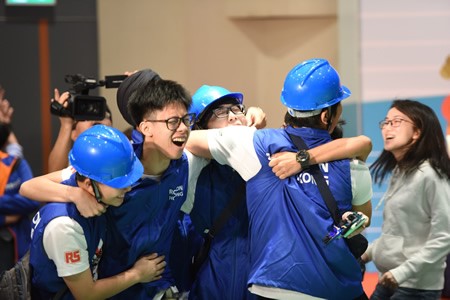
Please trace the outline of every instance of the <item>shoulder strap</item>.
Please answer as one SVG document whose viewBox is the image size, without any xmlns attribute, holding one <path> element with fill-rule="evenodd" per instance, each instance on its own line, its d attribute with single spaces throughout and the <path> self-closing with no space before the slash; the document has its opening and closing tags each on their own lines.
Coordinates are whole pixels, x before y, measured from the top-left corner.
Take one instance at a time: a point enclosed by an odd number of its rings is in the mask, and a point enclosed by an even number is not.
<svg viewBox="0 0 450 300">
<path fill-rule="evenodd" d="M 216 233 L 220 231 L 225 224 L 226 222 L 235 210 L 241 201 L 241 199 L 245 198 L 245 190 L 246 184 L 243 184 L 239 186 L 239 187 L 235 192 L 232 199 L 231 199 L 221 213 L 215 220 L 208 232 L 207 235 L 213 239 L 216 234 Z"/>
<path fill-rule="evenodd" d="M 232 199 L 228 203 L 221 213 L 216 219 L 209 230 L 204 237 L 204 242 L 200 248 L 197 254 L 194 256 L 192 264 L 192 272 L 193 276 L 195 276 L 209 255 L 210 249 L 212 242 L 213 238 L 215 237 L 216 233 L 220 231 L 233 212 L 241 201 L 241 199 L 245 198 L 244 194 L 246 186 L 246 184 L 242 184 L 235 192 Z"/>
<path fill-rule="evenodd" d="M 332 194 L 318 165 L 311 165 L 308 170 L 310 174 L 312 174 L 316 182 L 322 197 L 326 204 L 336 225 L 340 223 L 340 214 L 334 197 Z M 300 150 L 304 149 L 307 150 L 309 149 L 301 137 L 289 134 L 290 138 L 298 149 Z"/>
</svg>

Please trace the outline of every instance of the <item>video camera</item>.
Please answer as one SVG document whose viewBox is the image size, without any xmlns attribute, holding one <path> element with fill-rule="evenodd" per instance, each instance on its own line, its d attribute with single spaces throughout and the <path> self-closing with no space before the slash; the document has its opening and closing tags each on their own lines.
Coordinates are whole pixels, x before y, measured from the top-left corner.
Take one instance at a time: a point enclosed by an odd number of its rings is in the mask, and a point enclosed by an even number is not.
<svg viewBox="0 0 450 300">
<path fill-rule="evenodd" d="M 105 118 L 106 108 L 106 99 L 103 97 L 89 95 L 89 90 L 94 89 L 101 86 L 105 86 L 105 88 L 117 88 L 128 75 L 117 75 L 105 76 L 105 80 L 96 80 L 92 78 L 88 78 L 80 74 L 73 75 L 66 75 L 65 78 L 66 83 L 73 85 L 69 90 L 70 96 L 68 100 L 68 105 L 66 108 L 57 101 L 52 101 L 51 106 L 51 113 L 58 116 L 67 116 L 72 118 L 77 121 L 82 120 L 102 120 Z"/>
</svg>

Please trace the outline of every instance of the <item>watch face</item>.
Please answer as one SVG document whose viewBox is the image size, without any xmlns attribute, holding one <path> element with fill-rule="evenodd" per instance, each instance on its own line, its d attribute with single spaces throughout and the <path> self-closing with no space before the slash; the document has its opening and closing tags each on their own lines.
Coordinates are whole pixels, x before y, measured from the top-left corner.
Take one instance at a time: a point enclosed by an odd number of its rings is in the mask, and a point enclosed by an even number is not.
<svg viewBox="0 0 450 300">
<path fill-rule="evenodd" d="M 303 162 L 308 160 L 309 158 L 309 154 L 308 152 L 304 150 L 300 150 L 297 155 L 297 158 L 298 160 Z"/>
<path fill-rule="evenodd" d="M 308 151 L 306 150 L 299 150 L 301 151 L 297 152 L 296 158 L 297 162 L 301 165 L 302 169 L 306 169 L 309 168 L 309 161 L 310 157 Z"/>
</svg>

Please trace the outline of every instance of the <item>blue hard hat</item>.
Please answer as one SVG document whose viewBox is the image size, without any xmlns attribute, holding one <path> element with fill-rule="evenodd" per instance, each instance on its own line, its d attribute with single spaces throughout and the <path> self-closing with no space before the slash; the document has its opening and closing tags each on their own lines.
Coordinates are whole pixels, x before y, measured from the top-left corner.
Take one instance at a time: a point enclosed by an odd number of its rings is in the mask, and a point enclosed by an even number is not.
<svg viewBox="0 0 450 300">
<path fill-rule="evenodd" d="M 243 99 L 243 94 L 236 92 L 231 92 L 224 88 L 219 86 L 215 86 L 203 85 L 196 91 L 192 97 L 192 104 L 189 112 L 196 114 L 195 122 L 198 122 L 203 116 L 205 111 L 214 103 L 226 97 L 235 98 L 238 103 L 242 105 Z"/>
<path fill-rule="evenodd" d="M 310 111 L 322 109 L 333 105 L 343 100 L 351 95 L 350 90 L 346 87 L 341 85 L 339 76 L 335 69 L 331 66 L 327 60 L 323 59 L 310 59 L 295 66 L 288 74 L 285 80 L 281 96 L 281 103 L 291 110 L 304 111 Z"/>
<path fill-rule="evenodd" d="M 130 142 L 122 132 L 114 128 L 103 125 L 96 125 L 84 131 L 76 140 L 69 154 L 69 162 L 78 173 L 91 179 L 114 188 L 125 188 L 130 186 L 138 180 L 143 175 L 143 166 L 135 154 Z"/>
</svg>

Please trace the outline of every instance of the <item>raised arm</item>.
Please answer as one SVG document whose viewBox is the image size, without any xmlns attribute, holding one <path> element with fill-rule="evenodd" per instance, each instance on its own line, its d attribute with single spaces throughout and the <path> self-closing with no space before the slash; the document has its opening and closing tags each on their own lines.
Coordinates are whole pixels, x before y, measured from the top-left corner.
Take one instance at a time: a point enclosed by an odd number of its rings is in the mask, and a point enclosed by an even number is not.
<svg viewBox="0 0 450 300">
<path fill-rule="evenodd" d="M 207 130 L 195 130 L 191 132 L 186 145 L 186 149 L 188 150 L 195 155 L 201 157 L 212 159 L 212 156 L 210 151 L 209 148 L 207 137 Z"/>
<path fill-rule="evenodd" d="M 60 123 L 60 127 L 59 132 L 57 138 L 49 155 L 48 164 L 48 168 L 49 172 L 57 171 L 64 168 L 68 166 L 68 154 L 70 150 L 72 145 L 72 141 L 71 137 L 74 120 L 69 117 L 59 117 Z M 54 94 L 54 99 L 51 101 L 57 101 L 67 107 L 67 101 L 70 96 L 68 92 L 63 93 L 60 97 L 59 92 L 56 88 Z"/>
<path fill-rule="evenodd" d="M 355 157 L 364 161 L 372 150 L 372 144 L 370 138 L 361 134 L 360 136 L 348 138 L 341 138 L 308 150 L 310 157 L 310 164 L 317 164 L 335 160 Z M 273 171 L 281 180 L 300 172 L 301 168 L 300 164 L 296 161 L 296 152 L 281 152 L 272 155 L 269 164 Z"/>
<path fill-rule="evenodd" d="M 8 100 L 4 97 L 5 95 L 5 90 L 0 85 L 0 122 L 9 126 L 12 125 L 12 119 L 14 111 L 13 107 L 11 105 Z M 6 141 L 6 145 L 1 145 L 5 147 L 5 150 L 9 155 L 17 157 L 23 157 L 23 149 L 14 133 L 10 126 L 10 133 Z"/>
</svg>

